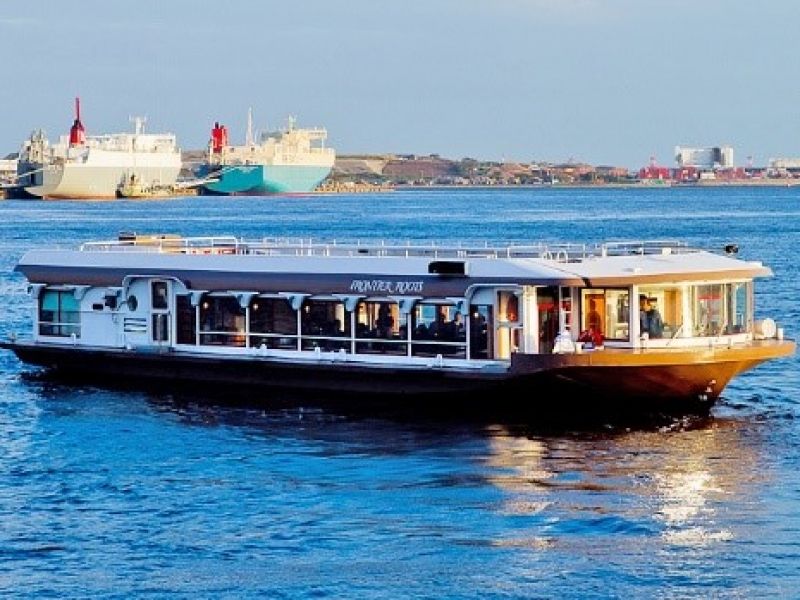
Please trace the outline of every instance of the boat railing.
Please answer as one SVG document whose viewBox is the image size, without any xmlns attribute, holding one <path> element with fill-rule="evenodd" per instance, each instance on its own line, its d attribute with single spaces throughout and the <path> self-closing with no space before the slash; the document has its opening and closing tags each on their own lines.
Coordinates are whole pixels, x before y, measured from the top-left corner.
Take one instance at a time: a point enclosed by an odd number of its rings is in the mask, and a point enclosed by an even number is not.
<svg viewBox="0 0 800 600">
<path fill-rule="evenodd" d="M 535 259 L 566 263 L 580 261 L 596 257 L 683 253 L 699 251 L 681 242 L 670 240 L 636 241 L 615 241 L 598 244 L 516 244 L 500 246 L 483 243 L 468 244 L 464 243 L 446 244 L 408 242 L 404 244 L 379 241 L 317 241 L 310 239 L 263 238 L 259 240 L 244 240 L 231 236 L 183 237 L 172 235 L 151 235 L 121 234 L 119 239 L 85 243 L 79 248 L 83 251 L 111 251 L 160 252 L 194 254 L 232 254 L 265 256 L 348 257 L 358 256 L 387 257 L 420 257 L 436 259 L 450 258 L 455 259 L 483 258 L 498 259 Z"/>
<path fill-rule="evenodd" d="M 240 240 L 232 236 L 218 236 L 185 238 L 177 236 L 164 235 L 142 236 L 121 234 L 120 239 L 85 243 L 80 246 L 80 251 L 95 252 L 141 252 L 199 254 L 245 254 L 246 245 Z"/>
<path fill-rule="evenodd" d="M 260 241 L 246 243 L 246 254 L 278 256 L 367 256 L 453 258 L 540 259 L 558 262 L 574 262 L 594 257 L 683 253 L 696 251 L 683 242 L 663 240 L 640 242 L 611 242 L 600 244 L 523 244 L 502 246 L 458 243 L 448 245 L 431 243 L 427 244 L 415 243 L 395 244 L 383 242 L 315 242 L 311 239 L 294 241 L 265 238 Z"/>
<path fill-rule="evenodd" d="M 602 256 L 648 255 L 657 254 L 666 254 L 696 252 L 700 249 L 691 247 L 685 242 L 674 240 L 645 240 L 643 241 L 612 241 L 601 244 L 602 252 Z"/>
</svg>

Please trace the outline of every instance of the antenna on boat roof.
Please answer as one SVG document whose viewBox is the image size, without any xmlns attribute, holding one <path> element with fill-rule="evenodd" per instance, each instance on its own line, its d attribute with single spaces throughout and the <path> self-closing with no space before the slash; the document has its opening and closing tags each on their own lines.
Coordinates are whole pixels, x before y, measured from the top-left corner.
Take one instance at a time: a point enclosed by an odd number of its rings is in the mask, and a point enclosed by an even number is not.
<svg viewBox="0 0 800 600">
<path fill-rule="evenodd" d="M 247 124 L 245 144 L 247 146 L 252 146 L 254 143 L 253 133 L 252 110 L 251 106 L 248 110 Z"/>
<path fill-rule="evenodd" d="M 144 130 L 144 126 L 147 121 L 147 117 L 139 116 L 129 116 L 129 122 L 134 123 L 134 128 L 135 134 L 139 135 L 143 134 Z"/>
</svg>

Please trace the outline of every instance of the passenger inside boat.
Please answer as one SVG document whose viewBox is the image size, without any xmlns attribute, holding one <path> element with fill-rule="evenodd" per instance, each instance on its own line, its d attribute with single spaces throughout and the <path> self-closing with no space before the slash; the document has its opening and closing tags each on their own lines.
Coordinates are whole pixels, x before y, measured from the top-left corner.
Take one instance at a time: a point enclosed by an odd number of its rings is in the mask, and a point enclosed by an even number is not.
<svg viewBox="0 0 800 600">
<path fill-rule="evenodd" d="M 603 346 L 604 339 L 602 333 L 597 329 L 590 325 L 588 329 L 582 332 L 577 341 L 583 343 L 584 347 L 593 348 L 598 348 Z"/>
<path fill-rule="evenodd" d="M 648 306 L 647 317 L 648 331 L 651 338 L 660 338 L 663 336 L 664 328 L 664 324 L 659 310 L 657 304 L 657 298 L 653 297 L 648 299 Z"/>
<path fill-rule="evenodd" d="M 427 342 L 425 343 L 412 343 L 412 355 L 419 356 L 427 356 L 446 355 L 450 357 L 461 357 L 466 358 L 466 331 L 461 314 L 453 304 L 435 304 L 419 303 L 415 308 L 413 314 L 412 342 Z"/>
<path fill-rule="evenodd" d="M 658 307 L 658 298 L 654 296 L 649 296 L 642 294 L 640 297 L 640 334 L 647 334 L 649 338 L 657 339 L 664 336 L 665 325 Z"/>
<path fill-rule="evenodd" d="M 598 333 L 602 333 L 602 318 L 596 307 L 596 301 L 593 299 L 589 299 L 589 309 L 586 320 L 587 324 L 587 330 L 592 330 Z"/>
<path fill-rule="evenodd" d="M 407 327 L 408 315 L 401 312 L 396 302 L 384 299 L 360 301 L 357 305 L 355 312 L 356 323 L 355 327 L 356 341 L 355 349 L 356 353 L 406 355 L 407 351 L 408 331 Z"/>
<path fill-rule="evenodd" d="M 470 358 L 475 359 L 487 359 L 490 355 L 491 349 L 489 345 L 490 341 L 489 330 L 489 323 L 492 307 L 481 305 L 471 305 L 470 310 Z"/>
<path fill-rule="evenodd" d="M 392 328 L 393 328 L 394 320 L 389 311 L 389 308 L 387 304 L 380 304 L 376 326 L 376 336 L 382 338 L 391 338 L 393 333 Z"/>
</svg>

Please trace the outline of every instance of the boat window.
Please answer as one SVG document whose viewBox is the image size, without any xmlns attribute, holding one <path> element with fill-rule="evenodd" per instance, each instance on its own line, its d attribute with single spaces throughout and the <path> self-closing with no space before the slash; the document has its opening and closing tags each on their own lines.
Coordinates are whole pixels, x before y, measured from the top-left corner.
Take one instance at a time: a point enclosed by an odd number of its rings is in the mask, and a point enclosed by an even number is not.
<svg viewBox="0 0 800 600">
<path fill-rule="evenodd" d="M 519 298 L 515 293 L 511 292 L 502 291 L 498 293 L 498 319 L 501 321 L 512 322 L 516 322 L 520 319 L 519 310 Z"/>
<path fill-rule="evenodd" d="M 289 300 L 282 298 L 271 298 L 255 297 L 250 304 L 250 335 L 249 346 L 254 347 L 259 347 L 263 345 L 268 348 L 277 349 L 297 350 L 297 313 L 291 306 Z"/>
<path fill-rule="evenodd" d="M 169 342 L 169 334 L 168 313 L 153 313 L 151 316 L 151 323 L 152 341 L 157 342 Z"/>
<path fill-rule="evenodd" d="M 351 320 L 352 314 L 345 310 L 344 302 L 337 300 L 323 300 L 312 299 L 305 300 L 301 308 L 301 349 L 310 350 L 317 348 L 327 351 L 342 350 L 350 351 Z"/>
<path fill-rule="evenodd" d="M 205 296 L 200 305 L 200 345 L 221 345 L 243 347 L 245 343 L 245 311 L 240 305 L 236 298 L 229 296 Z"/>
<path fill-rule="evenodd" d="M 475 359 L 491 359 L 493 356 L 492 337 L 489 333 L 494 330 L 492 313 L 494 308 L 490 305 L 470 305 L 470 358 Z"/>
<path fill-rule="evenodd" d="M 561 301 L 560 306 L 560 310 L 563 317 L 563 325 L 566 331 L 572 331 L 572 304 L 571 289 L 568 287 L 561 287 L 560 292 Z"/>
<path fill-rule="evenodd" d="M 408 315 L 400 312 L 398 304 L 394 302 L 382 301 L 364 301 L 359 303 L 356 309 L 356 353 L 373 353 L 403 355 L 407 355 L 408 328 Z"/>
<path fill-rule="evenodd" d="M 177 344 L 189 344 L 193 345 L 197 343 L 196 336 L 196 309 L 191 303 L 189 295 L 178 295 L 176 298 L 176 310 Z"/>
<path fill-rule="evenodd" d="M 752 332 L 752 318 L 751 283 L 747 282 L 740 283 L 700 285 L 692 288 L 693 325 L 693 335 L 699 337 L 709 337 Z"/>
<path fill-rule="evenodd" d="M 152 309 L 161 310 L 168 309 L 168 284 L 164 281 L 153 281 L 151 290 L 152 292 L 151 305 Z"/>
<path fill-rule="evenodd" d="M 639 288 L 639 307 L 640 333 L 648 335 L 650 339 L 667 338 L 673 338 L 681 335 L 684 326 L 683 305 L 683 289 L 677 286 L 650 286 Z"/>
<path fill-rule="evenodd" d="M 69 336 L 74 335 L 80 338 L 80 310 L 79 303 L 75 298 L 72 290 L 45 290 L 40 294 L 39 305 L 39 334 L 45 336 Z"/>
<path fill-rule="evenodd" d="M 629 331 L 630 309 L 630 295 L 627 289 L 594 288 L 582 290 L 581 307 L 581 333 L 594 332 L 600 334 L 605 340 L 626 341 L 630 339 Z"/>
<path fill-rule="evenodd" d="M 550 286 L 537 289 L 537 304 L 539 323 L 539 342 L 540 352 L 544 353 L 548 353 L 552 351 L 554 345 L 554 341 L 559 331 L 558 302 L 558 288 Z"/>
<path fill-rule="evenodd" d="M 728 314 L 730 315 L 729 332 L 731 334 L 752 332 L 753 328 L 752 307 L 752 285 L 748 282 L 741 282 L 729 284 L 728 303 Z"/>
<path fill-rule="evenodd" d="M 435 356 L 440 354 L 449 358 L 466 358 L 466 333 L 463 315 L 456 309 L 455 305 L 435 304 L 422 302 L 417 304 L 412 314 L 413 318 L 412 345 L 412 355 L 419 356 Z"/>
</svg>

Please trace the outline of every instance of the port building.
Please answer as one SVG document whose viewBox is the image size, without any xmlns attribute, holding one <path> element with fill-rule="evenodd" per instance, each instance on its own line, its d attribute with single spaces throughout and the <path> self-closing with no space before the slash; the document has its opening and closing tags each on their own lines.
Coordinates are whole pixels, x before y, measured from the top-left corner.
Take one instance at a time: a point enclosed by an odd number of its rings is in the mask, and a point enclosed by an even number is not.
<svg viewBox="0 0 800 600">
<path fill-rule="evenodd" d="M 800 170 L 800 158 L 775 158 L 769 160 L 769 169 Z"/>
<path fill-rule="evenodd" d="M 675 159 L 679 168 L 690 167 L 700 169 L 725 169 L 734 167 L 734 154 L 732 146 L 725 146 L 705 147 L 701 148 L 682 146 L 675 146 Z"/>
</svg>

